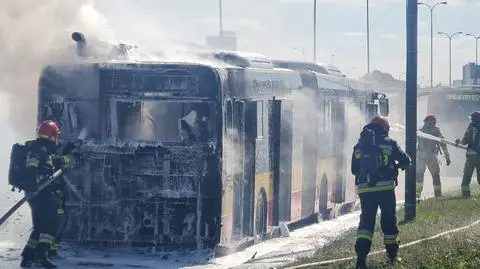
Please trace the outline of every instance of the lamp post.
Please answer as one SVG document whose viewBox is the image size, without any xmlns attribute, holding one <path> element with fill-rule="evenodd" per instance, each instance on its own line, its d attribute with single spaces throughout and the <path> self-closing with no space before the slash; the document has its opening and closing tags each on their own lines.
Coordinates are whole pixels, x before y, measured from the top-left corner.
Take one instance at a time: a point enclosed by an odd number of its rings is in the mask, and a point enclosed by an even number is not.
<svg viewBox="0 0 480 269">
<path fill-rule="evenodd" d="M 439 5 L 446 5 L 447 3 L 446 1 L 442 1 L 432 5 L 426 4 L 428 3 L 419 2 L 418 5 L 423 5 L 427 6 L 430 10 L 430 28 L 431 32 L 430 53 L 430 73 L 431 71 L 430 78 L 430 87 L 433 87 L 433 12 L 436 6 L 437 7 Z"/>
<path fill-rule="evenodd" d="M 219 0 L 219 21 L 220 33 L 219 31 L 220 36 L 223 36 L 223 17 L 222 4 L 222 0 Z"/>
<path fill-rule="evenodd" d="M 438 32 L 439 35 L 444 35 L 449 38 L 449 86 L 452 87 L 452 77 L 451 73 L 452 57 L 452 41 L 453 37 L 454 37 L 458 35 L 463 34 L 463 32 L 456 32 L 452 34 L 450 34 L 443 32 Z"/>
<path fill-rule="evenodd" d="M 370 27 L 369 8 L 369 0 L 366 0 L 366 19 L 367 23 L 366 28 L 367 48 L 367 74 L 370 74 Z"/>
<path fill-rule="evenodd" d="M 480 38 L 480 36 L 478 36 L 471 34 L 465 34 L 468 36 L 475 38 L 476 43 L 475 50 L 475 70 L 474 77 L 475 75 L 474 81 L 474 85 L 477 85 L 478 67 L 478 41 Z"/>
<path fill-rule="evenodd" d="M 317 0 L 314 0 L 314 8 L 313 21 L 314 19 L 313 26 L 313 60 L 315 64 L 316 62 L 316 23 L 317 25 L 316 21 L 317 11 L 316 13 L 317 4 Z"/>
</svg>

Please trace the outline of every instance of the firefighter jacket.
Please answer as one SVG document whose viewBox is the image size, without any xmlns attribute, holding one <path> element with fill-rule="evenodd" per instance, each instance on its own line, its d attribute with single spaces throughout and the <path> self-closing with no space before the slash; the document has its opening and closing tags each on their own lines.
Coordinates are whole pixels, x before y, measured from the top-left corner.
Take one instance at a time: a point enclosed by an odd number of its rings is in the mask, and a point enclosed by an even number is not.
<svg viewBox="0 0 480 269">
<path fill-rule="evenodd" d="M 373 129 L 376 135 L 375 140 L 377 145 L 381 150 L 381 158 L 379 167 L 380 173 L 374 185 L 360 182 L 357 185 L 358 194 L 370 192 L 389 191 L 394 190 L 396 183 L 396 177 L 398 174 L 398 168 L 405 169 L 410 165 L 411 161 L 409 156 L 403 151 L 395 140 L 389 137 L 387 132 L 379 124 L 369 124 L 364 127 L 364 129 Z M 356 182 L 362 168 L 361 165 L 362 152 L 358 143 L 354 146 L 354 150 L 352 155 L 351 170 L 352 174 L 356 176 Z"/>
<path fill-rule="evenodd" d="M 57 146 L 53 143 L 44 139 L 37 139 L 31 143 L 31 145 L 27 154 L 25 174 L 30 190 L 35 190 L 41 184 L 52 176 L 55 168 L 60 169 L 67 165 L 71 165 L 73 159 L 71 155 L 61 155 L 57 154 Z M 57 187 L 53 184 L 43 190 L 42 193 L 50 193 L 55 191 Z"/>
<path fill-rule="evenodd" d="M 479 153 L 476 148 L 477 141 L 476 141 L 480 127 L 480 123 L 478 122 L 471 122 L 467 128 L 467 129 L 463 137 L 460 142 L 461 144 L 466 145 L 467 145 L 467 151 L 466 155 L 478 155 Z"/>
<path fill-rule="evenodd" d="M 446 144 L 421 137 L 418 137 L 418 141 L 417 150 L 420 154 L 425 155 L 429 155 L 433 154 L 437 155 L 440 151 L 440 149 L 448 160 L 449 158 L 449 154 L 448 149 Z M 435 126 L 431 127 L 424 125 L 420 130 L 419 128 L 420 131 L 426 134 L 432 135 L 443 139 L 444 137 L 439 128 Z"/>
</svg>

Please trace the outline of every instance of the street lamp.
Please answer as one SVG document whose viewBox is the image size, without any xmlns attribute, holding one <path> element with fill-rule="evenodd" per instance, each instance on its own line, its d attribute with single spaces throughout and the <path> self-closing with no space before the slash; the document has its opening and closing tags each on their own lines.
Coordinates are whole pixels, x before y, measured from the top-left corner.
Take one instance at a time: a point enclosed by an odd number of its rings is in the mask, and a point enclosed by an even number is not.
<svg viewBox="0 0 480 269">
<path fill-rule="evenodd" d="M 432 5 L 426 4 L 428 3 L 419 2 L 418 5 L 423 5 L 427 6 L 430 10 L 430 19 L 431 23 L 430 27 L 431 33 L 431 39 L 430 48 L 431 52 L 430 59 L 430 73 L 431 71 L 430 78 L 430 86 L 433 87 L 433 14 L 434 8 L 438 6 L 439 5 L 446 5 L 447 3 L 446 1 L 442 1 Z"/>
<path fill-rule="evenodd" d="M 452 75 L 451 77 L 452 71 L 451 73 L 452 57 L 451 53 L 452 49 L 452 41 L 453 37 L 454 37 L 458 35 L 463 34 L 463 32 L 457 32 L 450 35 L 444 32 L 438 32 L 439 35 L 444 35 L 449 38 L 449 84 L 451 88 L 452 86 Z"/>
<path fill-rule="evenodd" d="M 223 16 L 222 12 L 223 14 L 222 7 L 222 0 L 219 0 L 219 24 L 220 36 L 223 36 L 224 31 L 223 30 Z"/>
<path fill-rule="evenodd" d="M 476 42 L 475 63 L 475 72 L 474 85 L 477 85 L 478 67 L 478 41 L 480 38 L 480 36 L 478 36 L 471 34 L 466 34 L 466 36 L 469 36 L 475 38 Z"/>
<path fill-rule="evenodd" d="M 366 31 L 367 45 L 367 74 L 370 74 L 370 28 L 369 9 L 369 0 L 366 0 L 366 7 L 367 11 L 366 15 L 367 19 L 367 23 L 366 27 L 367 27 Z"/>
<path fill-rule="evenodd" d="M 317 25 L 316 21 L 317 11 L 316 12 L 317 4 L 317 0 L 314 0 L 314 11 L 313 17 L 314 21 L 313 30 L 313 58 L 315 64 L 316 62 L 316 23 Z"/>
</svg>

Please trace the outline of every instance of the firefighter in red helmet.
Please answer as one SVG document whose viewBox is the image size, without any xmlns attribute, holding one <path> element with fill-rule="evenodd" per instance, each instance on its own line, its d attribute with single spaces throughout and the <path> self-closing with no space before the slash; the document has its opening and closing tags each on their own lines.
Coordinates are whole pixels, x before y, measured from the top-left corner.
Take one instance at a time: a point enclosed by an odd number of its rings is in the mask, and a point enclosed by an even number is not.
<svg viewBox="0 0 480 269">
<path fill-rule="evenodd" d="M 418 137 L 417 152 L 416 186 L 416 195 L 418 200 L 420 198 L 423 188 L 425 171 L 427 167 L 433 179 L 433 185 L 435 197 L 439 197 L 442 196 L 440 174 L 440 167 L 438 157 L 438 155 L 443 153 L 446 161 L 446 165 L 449 166 L 451 162 L 447 144 L 420 137 Z M 435 137 L 444 138 L 440 130 L 436 125 L 437 120 L 434 115 L 427 115 L 424 120 L 424 126 L 419 130 L 424 133 L 435 136 Z"/>
<path fill-rule="evenodd" d="M 471 121 L 462 139 L 457 139 L 455 144 L 467 145 L 466 160 L 463 172 L 463 176 L 461 186 L 463 197 L 468 198 L 471 196 L 470 189 L 470 185 L 472 176 L 475 169 L 477 173 L 477 180 L 480 185 L 480 111 L 476 111 L 471 113 L 470 118 Z"/>
<path fill-rule="evenodd" d="M 22 258 L 21 267 L 26 268 L 32 267 L 34 261 L 38 261 L 41 266 L 45 268 L 57 268 L 49 259 L 48 253 L 55 238 L 57 230 L 57 199 L 55 196 L 55 185 L 51 184 L 38 193 L 38 195 L 28 201 L 32 213 L 33 229 L 26 245 L 21 254 Z M 22 188 L 26 193 L 36 192 L 39 186 L 52 175 L 55 169 L 60 169 L 72 163 L 72 155 L 60 155 L 56 154 L 60 135 L 60 127 L 53 121 L 48 120 L 41 123 L 37 129 L 37 139 L 28 143 L 28 149 L 26 161 L 25 178 Z"/>
<path fill-rule="evenodd" d="M 353 175 L 355 175 L 355 183 L 360 198 L 361 210 L 360 221 L 357 233 L 357 237 L 355 248 L 357 255 L 357 260 L 356 269 L 362 269 L 366 268 L 366 258 L 371 248 L 378 206 L 381 210 L 381 224 L 384 237 L 384 242 L 389 262 L 394 263 L 397 259 L 397 253 L 399 248 L 398 235 L 398 230 L 396 220 L 396 200 L 395 193 L 396 179 L 398 175 L 398 169 L 406 169 L 410 164 L 410 158 L 400 147 L 397 142 L 388 136 L 390 126 L 386 117 L 376 116 L 363 128 L 358 142 L 354 147 L 352 157 L 351 170 Z"/>
</svg>

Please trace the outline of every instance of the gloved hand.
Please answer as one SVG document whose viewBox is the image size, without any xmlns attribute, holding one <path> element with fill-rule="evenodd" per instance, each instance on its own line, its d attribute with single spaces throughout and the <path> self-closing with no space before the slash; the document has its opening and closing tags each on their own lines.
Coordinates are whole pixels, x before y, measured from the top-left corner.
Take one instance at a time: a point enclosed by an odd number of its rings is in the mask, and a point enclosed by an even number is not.
<svg viewBox="0 0 480 269">
<path fill-rule="evenodd" d="M 445 157 L 446 161 L 446 165 L 449 166 L 451 163 L 450 157 L 448 156 Z"/>
<path fill-rule="evenodd" d="M 65 164 L 65 160 L 64 160 L 63 156 L 57 156 L 59 155 L 52 157 L 52 163 L 55 168 L 56 169 L 60 169 L 64 168 Z"/>
<path fill-rule="evenodd" d="M 456 145 L 459 145 L 461 143 L 461 139 L 456 139 L 455 142 Z"/>
<path fill-rule="evenodd" d="M 67 155 L 65 154 L 70 154 L 76 149 L 82 145 L 83 141 L 79 140 L 77 140 L 73 142 L 66 142 L 64 146 L 63 147 L 62 154 Z"/>
</svg>

